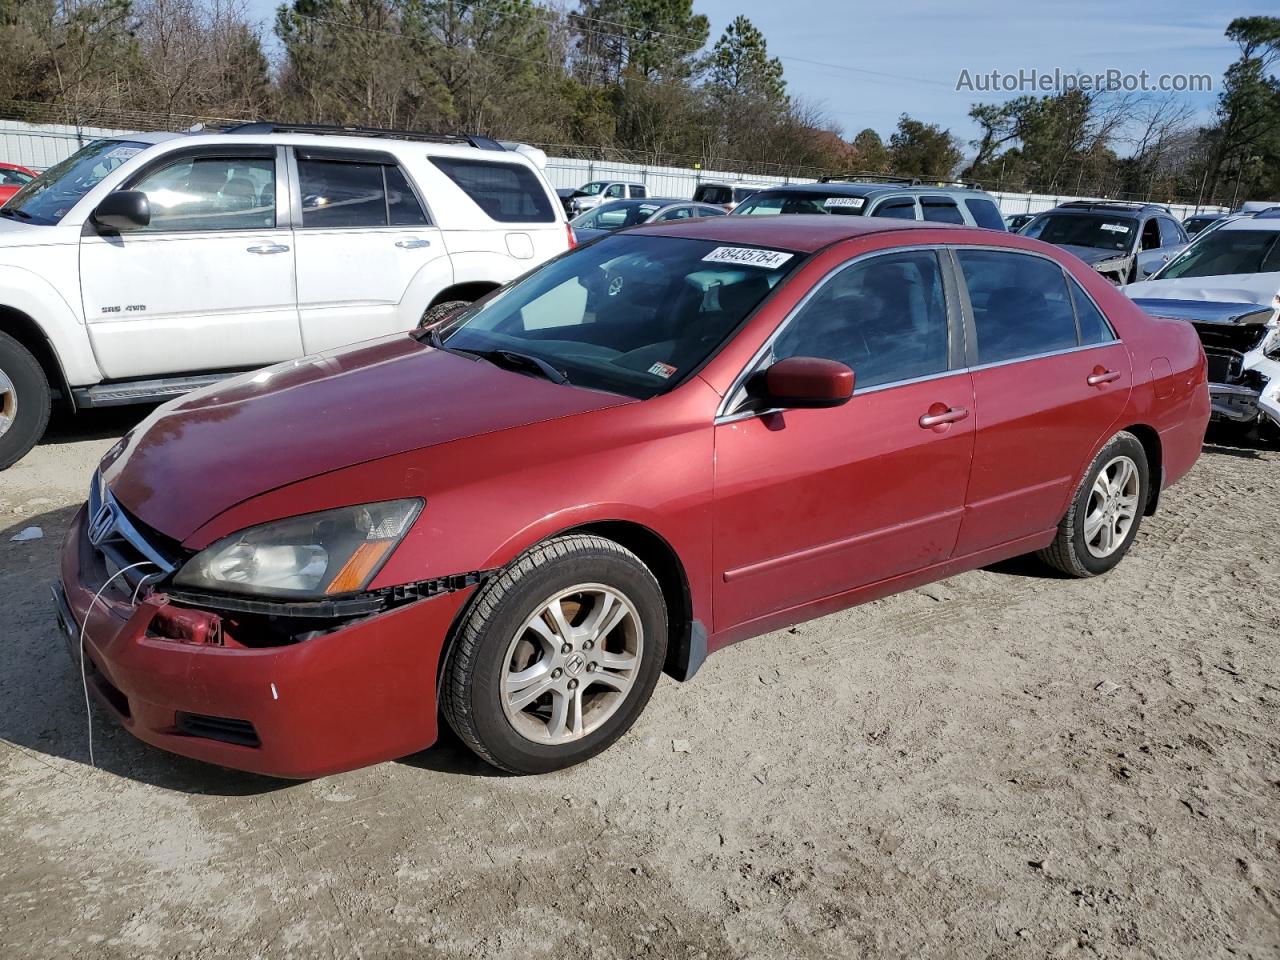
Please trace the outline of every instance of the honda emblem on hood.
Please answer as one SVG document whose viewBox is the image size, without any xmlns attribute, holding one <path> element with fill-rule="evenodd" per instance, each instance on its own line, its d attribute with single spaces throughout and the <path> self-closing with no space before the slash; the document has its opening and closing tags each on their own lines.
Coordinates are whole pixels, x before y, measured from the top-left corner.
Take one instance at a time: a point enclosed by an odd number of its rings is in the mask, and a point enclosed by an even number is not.
<svg viewBox="0 0 1280 960">
<path fill-rule="evenodd" d="M 110 501 L 104 502 L 90 521 L 88 533 L 90 542 L 95 546 L 100 546 L 115 530 L 116 514 L 114 505 Z"/>
</svg>

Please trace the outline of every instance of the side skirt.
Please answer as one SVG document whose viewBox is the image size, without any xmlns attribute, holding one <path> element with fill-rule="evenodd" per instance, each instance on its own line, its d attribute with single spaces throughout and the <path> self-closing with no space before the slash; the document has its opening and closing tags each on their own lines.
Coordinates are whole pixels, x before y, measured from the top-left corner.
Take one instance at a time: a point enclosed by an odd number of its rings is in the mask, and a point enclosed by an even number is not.
<svg viewBox="0 0 1280 960">
<path fill-rule="evenodd" d="M 1036 551 L 1050 545 L 1056 534 L 1056 527 L 1041 533 L 1005 543 L 901 575 L 784 609 L 729 628 L 710 637 L 709 651 L 714 652 L 728 645 L 823 616 L 1007 559 Z"/>
</svg>

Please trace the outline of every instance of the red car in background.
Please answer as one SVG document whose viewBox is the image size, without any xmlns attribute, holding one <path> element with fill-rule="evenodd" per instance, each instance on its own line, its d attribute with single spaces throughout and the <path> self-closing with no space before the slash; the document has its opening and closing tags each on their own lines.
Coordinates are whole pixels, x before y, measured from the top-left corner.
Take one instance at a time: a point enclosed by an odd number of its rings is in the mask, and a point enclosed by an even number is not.
<svg viewBox="0 0 1280 960">
<path fill-rule="evenodd" d="M 86 680 L 115 717 L 144 742 L 218 764 L 287 777 L 311 777 L 405 755 L 434 743 L 441 713 L 477 754 L 509 772 L 544 772 L 582 761 L 608 747 L 636 721 L 663 670 L 687 680 L 709 654 L 733 642 L 1019 554 L 1034 553 L 1072 577 L 1100 575 L 1118 563 L 1165 488 L 1193 467 L 1210 413 L 1204 354 L 1189 324 L 1149 317 L 1079 259 L 1037 240 L 975 228 L 871 218 L 799 217 L 671 222 L 613 234 L 560 257 L 435 328 L 356 345 L 245 375 L 163 405 L 106 454 L 64 548 L 57 614 Z"/>
<path fill-rule="evenodd" d="M 37 174 L 32 170 L 18 165 L 0 162 L 0 207 L 6 202 L 24 186 L 36 178 Z"/>
</svg>

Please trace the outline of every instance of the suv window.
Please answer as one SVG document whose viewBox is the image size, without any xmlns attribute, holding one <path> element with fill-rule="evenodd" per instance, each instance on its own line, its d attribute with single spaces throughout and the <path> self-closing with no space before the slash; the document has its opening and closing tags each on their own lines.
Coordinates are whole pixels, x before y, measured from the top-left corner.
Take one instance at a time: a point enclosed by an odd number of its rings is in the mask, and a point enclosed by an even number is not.
<svg viewBox="0 0 1280 960">
<path fill-rule="evenodd" d="M 1155 249 L 1161 247 L 1161 240 L 1159 227 L 1156 218 L 1150 218 L 1144 224 L 1141 236 L 1141 243 L 1140 247 L 1142 250 Z"/>
<path fill-rule="evenodd" d="M 299 159 L 298 166 L 301 187 L 303 226 L 311 228 L 379 227 L 388 225 L 386 198 L 381 164 L 359 163 L 340 161 Z"/>
<path fill-rule="evenodd" d="M 555 211 L 545 189 L 534 172 L 524 165 L 478 160 L 468 158 L 432 157 L 431 162 L 464 191 L 491 218 L 500 222 L 555 222 Z"/>
<path fill-rule="evenodd" d="M 1001 251 L 960 250 L 957 255 L 969 293 L 976 330 L 978 364 L 986 364 L 1052 352 L 1078 346 L 1074 309 L 1070 301 L 1064 272 L 1060 266 L 1042 257 Z"/>
<path fill-rule="evenodd" d="M 945 196 L 922 196 L 921 201 L 923 219 L 927 221 L 944 222 L 956 224 L 964 224 L 964 219 L 954 200 Z"/>
<path fill-rule="evenodd" d="M 1075 309 L 1080 335 L 1080 344 L 1085 345 L 1108 342 L 1117 338 L 1106 318 L 1083 290 L 1075 279 L 1068 275 L 1068 285 Z"/>
<path fill-rule="evenodd" d="M 863 388 L 940 373 L 949 368 L 948 321 L 939 262 L 933 250 L 920 250 L 879 256 L 850 265 L 830 279 L 791 321 L 774 344 L 774 360 L 795 356 L 815 356 L 844 362 L 854 370 L 856 387 Z"/>
<path fill-rule="evenodd" d="M 915 220 L 916 218 L 915 201 L 911 198 L 894 198 L 884 202 L 877 206 L 871 215 L 875 217 L 882 217 Z"/>
<path fill-rule="evenodd" d="M 716 185 L 701 185 L 695 190 L 694 201 L 713 204 L 726 204 L 730 203 L 731 192 L 728 187 Z"/>
<path fill-rule="evenodd" d="M 974 221 L 980 227 L 1005 231 L 1007 228 L 998 208 L 992 201 L 984 197 L 966 197 L 963 202 Z"/>
<path fill-rule="evenodd" d="M 647 188 L 641 185 L 632 185 L 630 192 L 631 197 L 636 198 L 640 198 L 642 199 L 647 197 Z"/>
<path fill-rule="evenodd" d="M 607 190 L 605 195 L 612 199 L 625 197 L 625 187 L 621 184 L 612 184 Z"/>
<path fill-rule="evenodd" d="M 1173 220 L 1163 217 L 1157 218 L 1161 239 L 1161 246 L 1171 246 L 1185 243 L 1186 239 L 1181 229 Z"/>
<path fill-rule="evenodd" d="M 274 228 L 276 220 L 275 181 L 275 162 L 273 157 L 239 157 L 186 156 L 149 173 L 130 188 L 146 193 L 151 209 L 151 222 L 144 232 L 212 231 Z"/>
</svg>

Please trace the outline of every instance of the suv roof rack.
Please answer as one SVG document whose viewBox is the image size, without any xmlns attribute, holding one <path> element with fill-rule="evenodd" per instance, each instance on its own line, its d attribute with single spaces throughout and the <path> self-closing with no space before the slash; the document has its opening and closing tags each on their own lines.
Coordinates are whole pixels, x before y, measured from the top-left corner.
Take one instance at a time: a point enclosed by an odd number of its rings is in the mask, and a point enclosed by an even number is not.
<svg viewBox="0 0 1280 960">
<path fill-rule="evenodd" d="M 912 185 L 916 182 L 915 178 L 902 176 L 871 173 L 852 172 L 847 174 L 821 176 L 819 183 L 842 182 L 864 182 L 875 183 L 879 182 Z"/>
<path fill-rule="evenodd" d="M 357 136 L 464 145 L 487 150 L 506 152 L 506 148 L 492 138 L 470 135 L 443 134 L 415 131 L 342 125 L 277 123 L 268 121 L 239 123 L 223 129 L 221 133 L 258 135 L 277 133 L 304 133 L 318 135 Z"/>
<path fill-rule="evenodd" d="M 1065 202 L 1059 205 L 1063 208 L 1086 209 L 1114 209 L 1137 210 L 1147 208 L 1154 208 L 1172 215 L 1168 207 L 1162 204 L 1134 201 L 1110 200 L 1077 200 Z"/>
<path fill-rule="evenodd" d="M 847 174 L 827 175 L 820 178 L 819 183 L 840 182 L 857 182 L 880 183 L 941 188 L 955 188 L 977 190 L 982 189 L 981 184 L 975 181 L 966 181 L 915 175 L 909 176 L 854 172 Z"/>
</svg>

